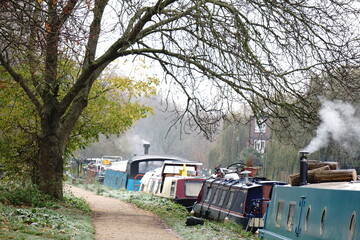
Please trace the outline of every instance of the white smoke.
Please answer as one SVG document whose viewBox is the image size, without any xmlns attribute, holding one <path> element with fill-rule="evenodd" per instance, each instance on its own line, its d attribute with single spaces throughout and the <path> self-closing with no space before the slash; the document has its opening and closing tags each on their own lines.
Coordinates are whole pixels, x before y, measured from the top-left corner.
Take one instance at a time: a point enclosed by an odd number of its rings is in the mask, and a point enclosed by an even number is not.
<svg viewBox="0 0 360 240">
<path fill-rule="evenodd" d="M 323 147 L 326 147 L 329 141 L 330 137 L 341 145 L 344 149 L 349 149 L 353 142 L 360 143 L 360 116 L 358 116 L 358 113 L 354 107 L 350 104 L 339 100 L 335 101 L 322 100 L 322 106 L 319 112 L 321 123 L 318 128 L 316 134 L 315 138 L 313 138 L 307 147 L 302 150 L 307 152 L 312 153 L 318 150 Z"/>
</svg>

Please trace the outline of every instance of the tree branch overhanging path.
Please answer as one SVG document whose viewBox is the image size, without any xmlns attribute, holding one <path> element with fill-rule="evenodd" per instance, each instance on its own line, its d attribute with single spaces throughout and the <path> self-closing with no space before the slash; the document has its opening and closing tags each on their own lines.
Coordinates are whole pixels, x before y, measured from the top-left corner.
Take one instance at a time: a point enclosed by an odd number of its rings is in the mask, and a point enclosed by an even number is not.
<svg viewBox="0 0 360 240">
<path fill-rule="evenodd" d="M 22 89 L 36 108 L 41 121 L 39 154 L 41 178 L 40 188 L 45 193 L 62 198 L 63 155 L 72 130 L 88 103 L 89 93 L 94 83 L 107 66 L 114 61 L 128 56 L 143 57 L 159 64 L 163 69 L 168 83 L 177 85 L 187 97 L 186 107 L 179 114 L 178 119 L 191 119 L 187 123 L 198 128 L 210 137 L 220 120 L 231 112 L 233 103 L 243 103 L 249 106 L 255 115 L 264 114 L 275 117 L 293 116 L 303 117 L 306 122 L 316 118 L 306 96 L 313 75 L 335 67 L 357 67 L 358 59 L 358 7 L 353 0 L 335 1 L 288 1 L 188 0 L 144 0 L 135 1 L 117 0 L 23 0 L 6 0 L 0 2 L 0 55 L 1 71 L 7 72 Z M 60 70 L 76 61 L 80 72 L 64 76 Z M 103 36 L 109 39 L 115 39 L 105 52 L 98 51 Z M 59 92 L 64 86 L 64 78 L 72 83 L 63 96 Z M 105 18 L 115 16 L 109 25 Z"/>
</svg>

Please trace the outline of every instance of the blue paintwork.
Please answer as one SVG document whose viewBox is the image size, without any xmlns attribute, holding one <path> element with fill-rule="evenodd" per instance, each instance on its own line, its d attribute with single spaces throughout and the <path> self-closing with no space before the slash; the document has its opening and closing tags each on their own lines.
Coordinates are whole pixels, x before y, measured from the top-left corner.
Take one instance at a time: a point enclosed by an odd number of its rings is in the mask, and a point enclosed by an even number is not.
<svg viewBox="0 0 360 240">
<path fill-rule="evenodd" d="M 319 184 L 297 187 L 275 186 L 273 190 L 272 199 L 267 210 L 265 218 L 265 226 L 260 232 L 260 237 L 267 240 L 280 239 L 308 239 L 312 240 L 319 239 L 328 239 L 335 240 L 339 239 L 354 240 L 360 239 L 360 183 L 352 183 L 333 183 Z M 277 217 L 279 203 L 283 202 L 283 206 L 282 218 L 276 221 Z M 291 215 L 289 216 L 290 204 L 294 205 L 294 214 L 291 222 Z M 353 227 L 349 227 L 352 220 L 355 221 Z M 350 228 L 354 230 L 352 236 Z"/>
<path fill-rule="evenodd" d="M 138 178 L 135 182 L 135 179 L 133 179 L 129 178 L 127 184 L 127 188 L 125 188 L 129 191 L 139 191 L 140 189 L 140 187 L 141 183 L 139 179 Z M 136 182 L 136 187 L 135 185 Z"/>
<path fill-rule="evenodd" d="M 105 174 L 104 185 L 115 189 L 126 188 L 127 174 L 126 172 L 118 171 L 110 169 L 106 169 Z"/>
</svg>

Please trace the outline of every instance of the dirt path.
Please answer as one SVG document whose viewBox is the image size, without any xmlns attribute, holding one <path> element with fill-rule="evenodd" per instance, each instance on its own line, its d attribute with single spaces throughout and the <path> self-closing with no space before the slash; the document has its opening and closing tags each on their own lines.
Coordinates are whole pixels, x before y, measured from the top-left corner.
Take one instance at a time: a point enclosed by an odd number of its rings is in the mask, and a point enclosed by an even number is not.
<svg viewBox="0 0 360 240">
<path fill-rule="evenodd" d="M 96 240 L 108 240 L 112 239 L 131 240 L 180 240 L 181 238 L 177 236 L 175 232 L 167 228 L 157 216 L 149 212 L 140 209 L 135 206 L 125 202 L 112 198 L 97 195 L 92 192 L 73 186 L 67 186 L 66 190 L 70 190 L 75 196 L 84 198 L 91 208 L 94 214 L 93 217 L 93 223 L 95 227 L 96 235 Z"/>
</svg>

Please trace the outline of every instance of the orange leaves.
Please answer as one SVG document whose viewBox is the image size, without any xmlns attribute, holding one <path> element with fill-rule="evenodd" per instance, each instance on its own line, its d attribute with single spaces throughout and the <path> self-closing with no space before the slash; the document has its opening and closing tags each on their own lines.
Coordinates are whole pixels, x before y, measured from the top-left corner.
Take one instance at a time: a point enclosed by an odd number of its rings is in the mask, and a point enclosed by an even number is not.
<svg viewBox="0 0 360 240">
<path fill-rule="evenodd" d="M 50 32 L 51 30 L 50 24 L 47 22 L 45 24 L 45 28 L 47 32 Z"/>
<path fill-rule="evenodd" d="M 71 12 L 71 9 L 67 7 L 65 7 L 63 11 L 64 14 L 69 14 L 67 13 Z"/>
<path fill-rule="evenodd" d="M 91 0 L 87 0 L 86 3 L 86 4 L 88 8 L 89 10 L 91 6 Z"/>
</svg>

